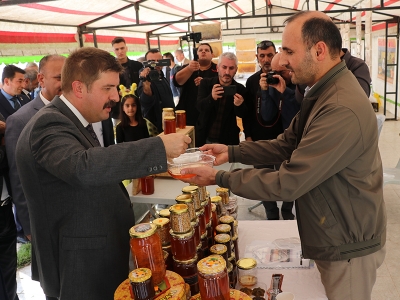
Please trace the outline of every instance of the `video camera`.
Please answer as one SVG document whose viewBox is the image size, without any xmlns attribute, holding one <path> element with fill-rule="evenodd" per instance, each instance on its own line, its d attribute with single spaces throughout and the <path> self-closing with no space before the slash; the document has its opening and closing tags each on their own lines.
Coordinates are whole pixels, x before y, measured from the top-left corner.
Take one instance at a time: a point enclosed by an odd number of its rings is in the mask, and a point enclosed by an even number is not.
<svg viewBox="0 0 400 300">
<path fill-rule="evenodd" d="M 274 71 L 271 71 L 267 73 L 266 83 L 267 82 L 269 84 L 278 84 L 279 82 L 279 78 L 276 78 L 272 76 L 275 75 L 280 75 Z"/>
<path fill-rule="evenodd" d="M 153 81 L 160 80 L 161 78 L 159 71 L 155 69 L 155 67 L 160 66 L 160 67 L 169 66 L 171 65 L 171 60 L 169 59 L 160 59 L 162 60 L 158 60 L 157 62 L 153 60 L 145 61 L 142 63 L 145 68 L 148 67 L 150 68 L 150 72 L 149 73 L 146 77 L 145 80 L 149 81 Z"/>
<path fill-rule="evenodd" d="M 195 44 L 200 42 L 202 39 L 202 33 L 200 32 L 191 32 L 193 33 L 188 33 L 185 35 L 180 37 L 182 41 L 183 40 L 184 40 L 188 42 L 193 41 L 193 49 L 192 47 L 193 55 L 194 59 L 193 60 L 197 61 L 198 59 L 197 49 L 195 46 Z"/>
</svg>

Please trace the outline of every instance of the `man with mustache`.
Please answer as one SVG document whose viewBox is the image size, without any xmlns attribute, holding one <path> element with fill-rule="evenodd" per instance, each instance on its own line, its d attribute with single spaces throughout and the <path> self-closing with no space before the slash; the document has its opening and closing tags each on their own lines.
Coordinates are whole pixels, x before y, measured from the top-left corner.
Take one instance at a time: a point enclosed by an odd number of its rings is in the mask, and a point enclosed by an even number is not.
<svg viewBox="0 0 400 300">
<path fill-rule="evenodd" d="M 119 75 L 123 68 L 107 51 L 88 47 L 78 49 L 68 56 L 62 70 L 62 96 L 57 96 L 46 106 L 33 116 L 21 133 L 16 148 L 16 161 L 22 185 L 27 201 L 31 220 L 32 248 L 35 258 L 32 262 L 32 274 L 36 274 L 46 296 L 66 300 L 79 300 L 112 299 L 117 286 L 127 278 L 129 270 L 129 230 L 135 223 L 134 214 L 128 194 L 121 181 L 130 178 L 137 178 L 167 171 L 167 158 L 177 157 L 187 149 L 187 144 L 191 142 L 190 138 L 178 133 L 102 147 L 91 124 L 108 119 L 113 103 L 120 101 L 117 87 L 119 83 Z"/>
<path fill-rule="evenodd" d="M 233 79 L 237 71 L 238 60 L 235 54 L 227 52 L 221 55 L 217 64 L 218 77 L 210 78 L 203 78 L 200 83 L 197 100 L 197 108 L 200 114 L 196 126 L 196 144 L 201 145 L 208 143 L 223 143 L 231 145 L 239 145 L 239 135 L 240 129 L 237 124 L 236 117 L 244 117 L 247 113 L 247 108 L 244 102 L 245 87 Z"/>
</svg>

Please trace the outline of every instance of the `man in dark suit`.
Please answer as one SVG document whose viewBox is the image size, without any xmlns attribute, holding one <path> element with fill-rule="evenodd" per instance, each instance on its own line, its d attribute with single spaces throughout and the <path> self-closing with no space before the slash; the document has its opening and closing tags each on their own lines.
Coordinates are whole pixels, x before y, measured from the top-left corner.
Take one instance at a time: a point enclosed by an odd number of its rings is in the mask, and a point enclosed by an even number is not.
<svg viewBox="0 0 400 300">
<path fill-rule="evenodd" d="M 30 100 L 25 94 L 21 95 L 23 87 L 24 81 L 24 77 L 25 71 L 13 65 L 8 65 L 3 69 L 2 80 L 3 87 L 0 91 L 0 112 L 5 119 L 16 111 L 22 106 L 29 102 Z"/>
<path fill-rule="evenodd" d="M 46 295 L 64 300 L 112 299 L 115 290 L 121 282 L 127 278 L 129 267 L 129 230 L 134 224 L 134 216 L 128 194 L 120 181 L 129 178 L 137 178 L 166 171 L 168 157 L 176 157 L 185 151 L 191 138 L 177 133 L 104 147 L 100 147 L 96 135 L 90 125 L 96 122 L 107 119 L 112 107 L 119 99 L 117 88 L 122 67 L 108 52 L 95 48 L 81 48 L 72 53 L 67 59 L 62 70 L 62 87 L 63 95 L 55 97 L 50 104 L 43 108 L 30 120 L 21 133 L 16 149 L 16 161 L 25 195 L 29 199 L 28 206 L 31 220 L 32 244 L 37 264 L 31 267 L 36 269 L 40 283 Z"/>
</svg>

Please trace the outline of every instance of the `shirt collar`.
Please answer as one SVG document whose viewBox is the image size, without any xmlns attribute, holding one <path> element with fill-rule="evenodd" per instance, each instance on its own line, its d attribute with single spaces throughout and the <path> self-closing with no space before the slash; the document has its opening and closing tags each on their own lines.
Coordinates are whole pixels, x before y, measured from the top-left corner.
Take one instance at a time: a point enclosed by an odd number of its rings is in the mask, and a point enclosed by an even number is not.
<svg viewBox="0 0 400 300">
<path fill-rule="evenodd" d="M 49 104 L 50 102 L 50 101 L 46 99 L 43 95 L 41 91 L 39 93 L 41 99 L 45 106 Z"/>
<path fill-rule="evenodd" d="M 75 107 L 72 103 L 67 100 L 64 95 L 61 95 L 60 98 L 68 107 L 74 114 L 79 120 L 86 129 L 86 126 L 89 125 L 89 123 Z"/>
</svg>

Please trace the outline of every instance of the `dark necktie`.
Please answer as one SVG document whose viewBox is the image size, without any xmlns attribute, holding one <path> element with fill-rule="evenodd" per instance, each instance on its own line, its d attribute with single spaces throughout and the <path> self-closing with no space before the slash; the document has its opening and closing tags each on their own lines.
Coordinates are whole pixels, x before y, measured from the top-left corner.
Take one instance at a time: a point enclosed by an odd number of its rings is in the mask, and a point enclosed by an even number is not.
<svg viewBox="0 0 400 300">
<path fill-rule="evenodd" d="M 101 146 L 101 145 L 95 132 L 93 128 L 92 124 L 89 123 L 86 127 L 86 128 L 92 137 L 95 141 L 95 145 L 97 146 Z"/>
<path fill-rule="evenodd" d="M 15 96 L 11 99 L 14 103 L 14 110 L 17 111 L 21 106 L 19 102 L 18 103 L 18 98 Z"/>
</svg>

